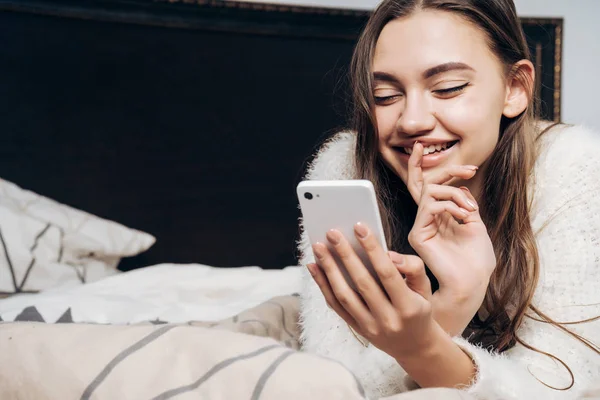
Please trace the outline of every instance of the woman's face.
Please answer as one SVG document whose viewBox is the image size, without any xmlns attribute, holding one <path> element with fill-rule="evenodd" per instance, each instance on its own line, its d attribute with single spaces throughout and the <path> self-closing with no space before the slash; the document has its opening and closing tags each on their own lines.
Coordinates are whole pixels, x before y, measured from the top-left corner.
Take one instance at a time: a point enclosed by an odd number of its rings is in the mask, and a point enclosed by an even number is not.
<svg viewBox="0 0 600 400">
<path fill-rule="evenodd" d="M 442 11 L 422 11 L 405 18 L 393 20 L 385 26 L 377 42 L 372 69 L 374 76 L 375 113 L 379 135 L 379 150 L 388 166 L 406 183 L 409 154 L 415 141 L 421 142 L 425 149 L 422 166 L 425 179 L 434 171 L 449 165 L 470 165 L 483 166 L 494 150 L 499 138 L 499 127 L 509 92 L 503 66 L 489 48 L 485 35 L 477 27 L 458 16 Z"/>
</svg>

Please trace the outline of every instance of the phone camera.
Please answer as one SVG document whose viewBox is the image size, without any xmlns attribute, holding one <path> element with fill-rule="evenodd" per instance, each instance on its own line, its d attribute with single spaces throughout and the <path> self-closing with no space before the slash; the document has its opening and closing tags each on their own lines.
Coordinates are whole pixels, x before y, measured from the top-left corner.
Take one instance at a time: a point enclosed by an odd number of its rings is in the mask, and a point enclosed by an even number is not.
<svg viewBox="0 0 600 400">
<path fill-rule="evenodd" d="M 313 198 L 313 197 L 312 193 L 308 192 L 306 192 L 305 194 L 304 192 L 304 197 L 309 200 L 312 200 Z"/>
</svg>

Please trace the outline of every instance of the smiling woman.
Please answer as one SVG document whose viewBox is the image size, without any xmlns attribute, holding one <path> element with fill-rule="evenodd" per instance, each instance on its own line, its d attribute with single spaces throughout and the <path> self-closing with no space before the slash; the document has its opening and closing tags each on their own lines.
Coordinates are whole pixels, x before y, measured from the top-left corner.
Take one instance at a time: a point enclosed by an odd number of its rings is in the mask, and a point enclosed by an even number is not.
<svg viewBox="0 0 600 400">
<path fill-rule="evenodd" d="M 310 272 L 303 295 L 303 340 L 305 349 L 337 359 L 353 369 L 373 396 L 402 392 L 414 387 L 457 387 L 482 399 L 579 398 L 600 375 L 598 345 L 590 340 L 600 337 L 599 299 L 591 279 L 600 279 L 600 250 L 596 244 L 600 239 L 600 162 L 595 155 L 600 149 L 600 137 L 580 127 L 571 127 L 535 120 L 536 73 L 512 0 L 385 0 L 373 13 L 356 46 L 351 69 L 353 96 L 353 132 L 339 133 L 319 151 L 306 179 L 370 179 L 376 188 L 389 248 L 398 252 L 385 253 L 365 226 L 357 223 L 355 234 L 370 258 L 383 286 L 378 286 L 340 232 L 332 229 L 326 238 L 356 285 L 356 292 L 341 277 L 334 255 L 321 243 L 309 248 L 306 236 L 301 243 L 302 261 Z"/>
<path fill-rule="evenodd" d="M 381 154 L 384 160 L 398 176 L 406 180 L 408 165 L 407 151 L 398 152 L 398 148 L 411 148 L 418 139 L 425 147 L 423 165 L 425 178 L 432 173 L 431 168 L 470 163 L 482 166 L 488 160 L 498 141 L 500 119 L 504 116 L 511 118 L 522 113 L 527 106 L 534 78 L 533 64 L 529 61 L 522 61 L 515 65 L 512 78 L 507 83 L 506 68 L 488 46 L 486 33 L 473 24 L 465 22 L 463 17 L 440 11 L 430 11 L 416 14 L 407 20 L 398 19 L 386 24 L 378 38 L 373 61 L 373 91 Z M 481 173 L 464 184 L 477 195 L 484 174 Z M 434 152 L 443 145 L 450 148 L 443 152 Z M 517 68 L 525 79 L 515 79 Z M 414 37 L 420 40 L 397 40 L 404 37 Z M 404 135 L 395 134 L 399 129 Z"/>
</svg>

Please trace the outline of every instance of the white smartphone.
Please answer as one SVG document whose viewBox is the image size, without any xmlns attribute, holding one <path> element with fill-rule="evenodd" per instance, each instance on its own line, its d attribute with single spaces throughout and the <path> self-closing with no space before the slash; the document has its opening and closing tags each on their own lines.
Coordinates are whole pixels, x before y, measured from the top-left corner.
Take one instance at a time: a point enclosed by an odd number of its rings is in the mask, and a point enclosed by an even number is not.
<svg viewBox="0 0 600 400">
<path fill-rule="evenodd" d="M 311 180 L 300 182 L 297 188 L 297 193 L 303 218 L 304 228 L 312 245 L 319 242 L 327 246 L 336 260 L 349 285 L 355 290 L 355 286 L 339 258 L 326 239 L 326 233 L 333 228 L 340 231 L 350 243 L 356 253 L 363 263 L 379 284 L 379 279 L 365 251 L 360 244 L 354 233 L 354 225 L 359 222 L 366 224 L 374 235 L 386 253 L 387 247 L 376 196 L 372 183 L 367 180 L 346 180 L 324 181 Z"/>
</svg>

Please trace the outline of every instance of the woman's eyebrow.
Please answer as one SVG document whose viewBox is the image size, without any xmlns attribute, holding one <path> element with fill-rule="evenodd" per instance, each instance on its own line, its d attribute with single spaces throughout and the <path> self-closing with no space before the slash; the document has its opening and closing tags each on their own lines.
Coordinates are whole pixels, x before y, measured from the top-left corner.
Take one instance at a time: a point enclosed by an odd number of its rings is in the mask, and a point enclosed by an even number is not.
<svg viewBox="0 0 600 400">
<path fill-rule="evenodd" d="M 374 71 L 373 76 L 374 80 L 380 82 L 385 82 L 394 84 L 398 84 L 400 83 L 398 79 L 392 74 L 384 72 L 378 71 Z"/>
<path fill-rule="evenodd" d="M 430 68 L 422 73 L 423 79 L 429 79 L 437 75 L 447 72 L 457 70 L 463 70 L 476 71 L 472 67 L 464 63 L 460 62 L 449 62 L 447 63 L 441 64 L 434 67 Z M 390 73 L 381 71 L 375 71 L 373 74 L 373 80 L 379 82 L 383 82 L 395 84 L 399 84 L 400 80 L 394 75 Z"/>
<path fill-rule="evenodd" d="M 449 62 L 427 69 L 423 74 L 423 79 L 429 79 L 434 76 L 443 73 L 450 71 L 459 70 L 467 70 L 474 71 L 474 69 L 468 65 L 464 63 L 460 62 Z"/>
</svg>

